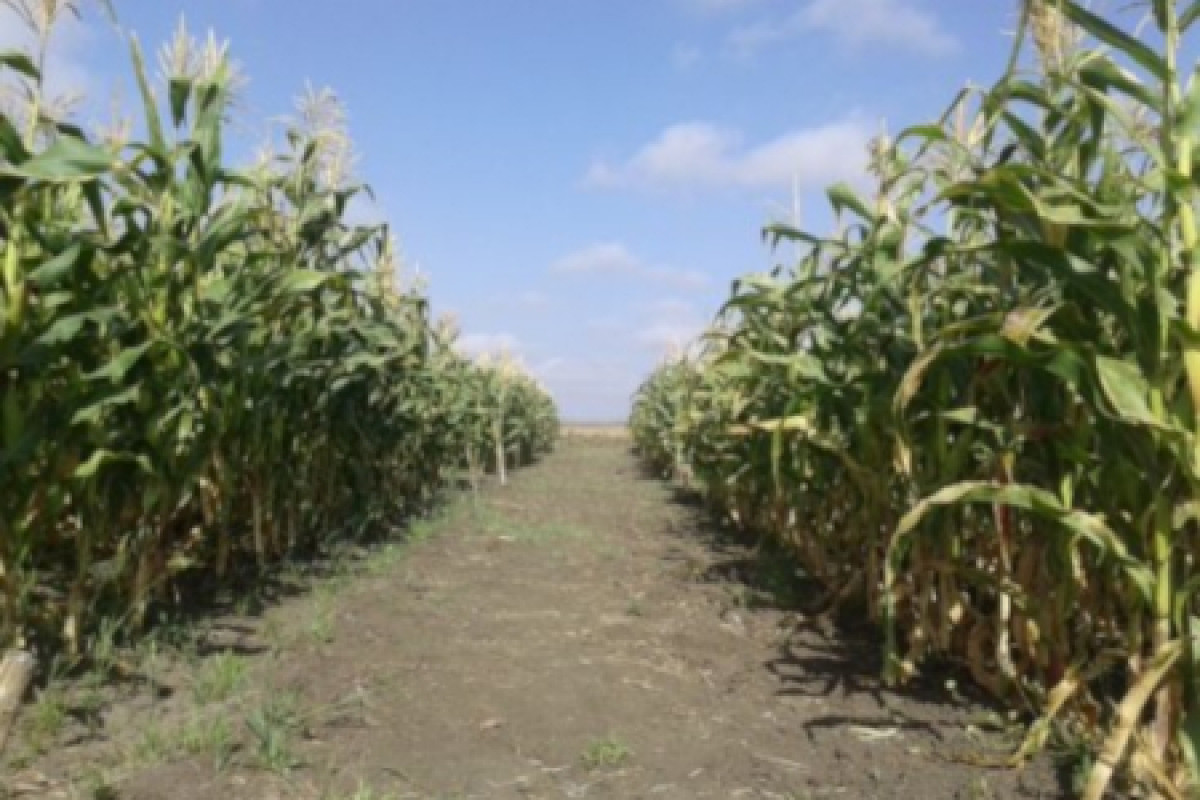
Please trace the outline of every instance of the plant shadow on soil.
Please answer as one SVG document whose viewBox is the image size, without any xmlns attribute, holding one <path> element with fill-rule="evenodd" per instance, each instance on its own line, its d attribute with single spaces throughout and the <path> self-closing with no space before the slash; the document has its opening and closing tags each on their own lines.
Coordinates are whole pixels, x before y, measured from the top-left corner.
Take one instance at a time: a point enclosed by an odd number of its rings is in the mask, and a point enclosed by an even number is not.
<svg viewBox="0 0 1200 800">
<path fill-rule="evenodd" d="M 826 589 L 799 567 L 786 549 L 764 537 L 756 537 L 721 521 L 697 491 L 673 484 L 670 491 L 671 502 L 685 514 L 686 524 L 675 528 L 675 535 L 701 543 L 713 561 L 694 577 L 701 582 L 727 587 L 750 608 L 766 609 L 786 615 L 789 632 L 778 644 L 777 655 L 761 665 L 778 683 L 776 697 L 866 699 L 881 713 L 852 714 L 834 713 L 812 717 L 803 726 L 811 742 L 818 731 L 877 727 L 920 732 L 939 742 L 947 742 L 940 727 L 905 708 L 939 709 L 997 722 L 988 753 L 959 753 L 964 761 L 1003 759 L 1016 750 L 1033 715 L 1012 713 L 973 682 L 966 667 L 943 659 L 929 658 L 915 677 L 899 688 L 884 685 L 883 628 L 868 619 L 866 609 L 849 603 L 833 604 Z M 1075 796 L 1080 778 L 1077 746 L 1066 745 L 1053 754 L 1051 770 L 1062 796 Z M 663 478 L 644 466 L 637 478 L 661 483 Z"/>
<path fill-rule="evenodd" d="M 129 799 L 241 800 L 271 795 L 317 800 L 358 797 L 531 797 L 683 798 L 936 797 L 941 798 L 1060 797 L 1045 763 L 1025 779 L 938 757 L 974 746 L 965 732 L 984 704 L 954 698 L 934 677 L 896 692 L 881 686 L 879 640 L 851 614 L 836 631 L 822 613 L 822 592 L 776 553 L 718 524 L 694 497 L 642 472 L 622 442 L 572 441 L 540 468 L 522 472 L 501 492 L 492 485 L 374 543 L 357 541 L 275 571 L 266 590 L 249 600 L 233 594 L 187 608 L 189 622 L 169 626 L 184 647 L 141 662 L 175 692 L 167 702 L 114 690 L 88 741 L 33 755 L 21 772 L 85 788 L 88 782 Z"/>
<path fill-rule="evenodd" d="M 357 575 L 385 548 L 405 546 L 424 537 L 424 526 L 435 525 L 457 511 L 459 505 L 469 501 L 472 485 L 464 476 L 422 507 L 407 510 L 387 520 L 364 520 L 332 533 L 313 546 L 294 550 L 261 568 L 251 562 L 236 570 L 220 585 L 211 574 L 199 574 L 193 579 L 180 581 L 174 590 L 178 600 L 170 605 L 151 604 L 146 633 L 179 631 L 197 635 L 193 643 L 196 655 L 202 657 L 228 651 L 243 656 L 263 655 L 270 647 L 249 640 L 259 632 L 246 621 L 259 621 L 268 610 L 292 598 L 309 595 L 324 583 Z"/>
<path fill-rule="evenodd" d="M 316 596 L 343 581 L 368 574 L 374 561 L 392 548 L 404 548 L 425 538 L 433 528 L 448 521 L 471 501 L 471 484 L 464 477 L 423 508 L 412 510 L 388 522 L 360 523 L 329 535 L 313 546 L 295 550 L 261 568 L 253 563 L 235 569 L 221 584 L 205 573 L 181 580 L 172 588 L 173 602 L 150 601 L 142 629 L 133 633 L 125 621 L 128 615 L 106 614 L 103 607 L 98 608 L 99 626 L 88 632 L 80 655 L 72 657 L 58 647 L 40 647 L 32 691 L 36 700 L 51 702 L 57 719 L 52 726 L 65 732 L 56 744 L 67 748 L 110 739 L 104 720 L 108 711 L 116 704 L 139 694 L 155 704 L 172 700 L 191 677 L 180 677 L 221 656 L 245 659 L 267 656 L 275 649 L 264 633 L 266 615 L 289 601 Z M 158 675 L 148 666 L 147 647 L 169 659 L 168 675 Z M 0 754 L 0 778 L 5 770 L 4 754 Z M 487 475 L 484 485 L 495 482 Z M 6 797 L 0 784 L 0 798 Z"/>
</svg>

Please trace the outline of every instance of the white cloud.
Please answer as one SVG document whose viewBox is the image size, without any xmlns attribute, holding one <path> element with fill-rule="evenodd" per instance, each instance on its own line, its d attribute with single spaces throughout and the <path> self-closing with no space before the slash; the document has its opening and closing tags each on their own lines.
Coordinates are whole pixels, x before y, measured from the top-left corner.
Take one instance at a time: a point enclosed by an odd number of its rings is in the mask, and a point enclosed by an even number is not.
<svg viewBox="0 0 1200 800">
<path fill-rule="evenodd" d="M 535 372 L 553 393 L 567 419 L 596 421 L 622 419 L 627 412 L 633 392 L 665 355 L 677 353 L 693 345 L 707 327 L 710 319 L 706 305 L 681 296 L 665 296 L 629 305 L 621 312 L 596 317 L 583 323 L 588 331 L 604 337 L 606 353 L 624 353 L 616 356 L 593 353 L 580 353 L 549 359 L 535 366 Z"/>
<path fill-rule="evenodd" d="M 543 381 L 554 396 L 565 419 L 576 421 L 616 421 L 625 419 L 633 392 L 648 372 L 650 364 L 596 356 L 559 358 L 553 368 L 541 372 Z"/>
<path fill-rule="evenodd" d="M 646 304 L 641 308 L 648 320 L 634 333 L 635 340 L 640 344 L 650 346 L 658 354 L 682 351 L 694 342 L 707 326 L 707 320 L 694 303 L 681 298 L 667 297 Z"/>
<path fill-rule="evenodd" d="M 871 45 L 887 45 L 929 56 L 940 56 L 955 53 L 961 49 L 961 42 L 943 28 L 934 15 L 918 7 L 910 0 L 810 0 L 803 8 L 787 17 L 740 27 L 729 34 L 728 45 L 730 51 L 739 56 L 750 56 L 769 46 L 791 40 L 810 33 L 830 34 L 844 45 L 855 48 Z"/>
<path fill-rule="evenodd" d="M 866 125 L 856 118 L 816 127 L 795 130 L 763 143 L 747 146 L 740 132 L 705 122 L 682 123 L 669 127 L 624 162 L 616 164 L 601 160 L 592 164 L 584 179 L 585 185 L 600 188 L 666 188 L 731 187 L 754 188 L 790 186 L 794 179 L 805 185 L 822 184 L 861 176 L 867 161 L 867 147 L 871 134 Z"/>
<path fill-rule="evenodd" d="M 638 272 L 642 267 L 640 260 L 629 251 L 622 243 L 600 243 L 583 248 L 561 258 L 552 265 L 552 271 L 561 273 L 590 274 L 626 274 Z"/>
<path fill-rule="evenodd" d="M 562 274 L 619 276 L 676 287 L 680 289 L 695 290 L 706 288 L 712 281 L 702 272 L 651 264 L 631 252 L 624 244 L 617 242 L 605 242 L 588 246 L 562 257 L 551 266 L 551 271 Z"/>
</svg>

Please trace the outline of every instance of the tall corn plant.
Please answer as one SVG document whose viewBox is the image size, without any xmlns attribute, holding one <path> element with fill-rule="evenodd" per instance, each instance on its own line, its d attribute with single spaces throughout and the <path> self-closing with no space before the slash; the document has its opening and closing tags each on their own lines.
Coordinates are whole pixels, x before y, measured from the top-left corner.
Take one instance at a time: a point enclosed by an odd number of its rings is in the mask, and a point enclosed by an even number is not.
<svg viewBox="0 0 1200 800">
<path fill-rule="evenodd" d="M 958 380 L 959 418 L 972 428 L 953 431 L 983 450 L 971 464 L 942 465 L 940 486 L 907 514 L 891 547 L 894 567 L 934 509 L 984 504 L 990 518 L 963 511 L 981 541 L 967 552 L 988 552 L 995 610 L 977 621 L 970 639 L 990 643 L 990 656 L 973 652 L 973 666 L 1010 691 L 1021 691 L 1031 675 L 1052 710 L 1080 692 L 1114 653 L 1126 660 L 1127 685 L 1085 793 L 1098 798 L 1125 757 L 1145 703 L 1154 694 L 1152 717 L 1129 763 L 1139 778 L 1165 792 L 1195 780 L 1179 769 L 1195 748 L 1184 733 L 1192 699 L 1189 570 L 1193 555 L 1185 537 L 1195 485 L 1195 398 L 1190 392 L 1193 221 L 1189 129 L 1176 63 L 1180 35 L 1196 15 L 1158 2 L 1151 11 L 1164 40 L 1161 53 L 1077 4 L 1029 6 L 1046 75 L 1039 83 L 1012 76 L 984 98 L 987 135 L 976 154 L 976 176 L 943 189 L 958 219 L 946 246 L 933 239 L 953 269 L 981 276 L 980 286 L 1000 293 L 939 337 L 911 372 L 897 402 L 908 411 L 911 386 Z M 1112 47 L 1113 53 L 1061 48 L 1060 31 L 1069 23 Z"/>
<path fill-rule="evenodd" d="M 47 648 L 60 641 L 79 653 L 98 615 L 110 615 L 136 629 L 152 609 L 184 601 L 199 587 L 255 573 L 282 558 L 427 508 L 468 449 L 484 446 L 488 435 L 464 424 L 465 410 L 497 402 L 483 372 L 453 356 L 431 322 L 422 286 L 398 284 L 396 251 L 385 228 L 347 223 L 347 208 L 362 188 L 351 178 L 352 155 L 341 109 L 329 93 L 307 95 L 280 153 L 247 170 L 228 166 L 222 140 L 238 75 L 221 43 L 195 41 L 183 29 L 161 55 L 165 84 L 152 81 L 136 41 L 131 45 L 146 141 L 117 136 L 95 144 L 79 128 L 49 119 L 37 101 L 0 117 L 0 624 L 0 642 Z M 512 397 L 505 446 L 524 458 L 551 446 L 555 419 L 549 396 L 535 387 Z M 8 52 L 0 64 L 35 99 L 42 79 L 37 58 Z"/>
<path fill-rule="evenodd" d="M 730 303 L 739 320 L 725 353 L 703 366 L 698 387 L 666 423 L 643 412 L 651 392 L 640 395 L 634 426 L 640 441 L 664 440 L 657 453 L 683 445 L 711 498 L 750 526 L 785 541 L 838 602 L 858 597 L 885 623 L 889 676 L 904 681 L 934 651 L 962 660 L 979 683 L 1004 699 L 1044 713 L 1015 762 L 1044 742 L 1053 716 L 1065 716 L 1095 741 L 1097 756 L 1084 796 L 1100 798 L 1117 770 L 1169 797 L 1197 786 L 1194 614 L 1197 450 L 1198 292 L 1193 160 L 1199 87 L 1178 69 L 1182 40 L 1200 16 L 1200 4 L 1149 3 L 1159 48 L 1075 2 L 1030 2 L 1022 8 L 1022 28 L 1037 45 L 1037 69 L 1012 71 L 990 91 L 962 94 L 943 120 L 876 143 L 874 198 L 838 186 L 829 195 L 843 222 L 837 237 L 819 237 L 778 225 L 769 234 L 803 243 L 808 249 L 794 270 L 744 283 Z M 1078 46 L 1086 36 L 1103 48 Z"/>
</svg>

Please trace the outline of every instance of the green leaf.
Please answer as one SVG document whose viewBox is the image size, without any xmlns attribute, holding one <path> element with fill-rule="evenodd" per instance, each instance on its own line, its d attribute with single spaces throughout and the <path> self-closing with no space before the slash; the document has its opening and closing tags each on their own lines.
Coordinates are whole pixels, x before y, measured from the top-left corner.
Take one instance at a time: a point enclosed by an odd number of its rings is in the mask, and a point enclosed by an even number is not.
<svg viewBox="0 0 1200 800">
<path fill-rule="evenodd" d="M 72 417 L 71 424 L 89 424 L 96 426 L 103 424 L 105 412 L 114 407 L 135 403 L 140 395 L 141 385 L 136 385 L 122 391 L 106 397 L 99 401 L 80 408 Z"/>
<path fill-rule="evenodd" d="M 1179 14 L 1179 25 L 1181 32 L 1186 33 L 1200 16 L 1200 0 L 1194 0 Z"/>
<path fill-rule="evenodd" d="M 1160 105 L 1160 99 L 1155 92 L 1127 70 L 1121 69 L 1118 65 L 1107 59 L 1093 59 L 1082 66 L 1079 72 L 1079 79 L 1087 86 L 1103 91 L 1114 90 L 1137 101 L 1148 111 L 1154 111 Z M 1110 103 L 1103 103 L 1107 113 L 1118 113 L 1127 126 L 1133 122 L 1128 113 L 1128 109 L 1122 110 L 1120 106 Z"/>
<path fill-rule="evenodd" d="M 1068 18 L 1086 32 L 1100 41 L 1114 48 L 1139 64 L 1160 81 L 1168 80 L 1169 74 L 1165 61 L 1155 50 L 1081 5 L 1075 0 L 1067 0 L 1062 7 L 1063 11 Z"/>
<path fill-rule="evenodd" d="M 295 270 L 287 273 L 280 283 L 280 289 L 285 292 L 301 294 L 313 291 L 335 281 L 339 276 L 334 273 L 323 272 L 315 270 Z"/>
<path fill-rule="evenodd" d="M 1096 365 L 1101 386 L 1105 396 L 1118 416 L 1126 422 L 1162 429 L 1170 428 L 1166 420 L 1159 419 L 1151 410 L 1148 402 L 1149 394 L 1149 386 L 1137 364 L 1104 356 L 1097 356 Z"/>
<path fill-rule="evenodd" d="M 866 203 L 848 183 L 838 183 L 828 189 L 827 193 L 831 203 L 838 214 L 844 209 L 849 208 L 865 221 L 874 220 L 874 214 Z"/>
<path fill-rule="evenodd" d="M 127 374 L 146 354 L 153 347 L 153 342 L 147 342 L 140 345 L 126 348 L 116 357 L 103 367 L 85 376 L 89 380 L 109 380 L 116 384 L 122 382 Z"/>
<path fill-rule="evenodd" d="M 72 340 L 81 332 L 88 323 L 102 324 L 116 318 L 120 312 L 117 308 L 109 307 L 69 315 L 59 316 L 48 329 L 39 336 L 36 341 L 40 344 L 49 346 L 63 344 Z"/>
<path fill-rule="evenodd" d="M 50 182 L 65 182 L 95 179 L 109 172 L 114 165 L 112 157 L 107 150 L 90 144 L 74 136 L 61 135 L 46 150 L 17 165 L 6 165 L 0 168 L 0 173 Z"/>
<path fill-rule="evenodd" d="M 55 285 L 74 270 L 84 251 L 83 247 L 79 242 L 75 242 L 65 251 L 43 263 L 29 273 L 29 280 L 33 285 L 42 290 L 46 290 Z"/>
<path fill-rule="evenodd" d="M 75 469 L 74 476 L 79 479 L 86 479 L 95 477 L 104 467 L 117 464 L 134 464 L 143 472 L 147 474 L 153 474 L 152 466 L 147 456 L 125 452 L 121 452 L 104 449 L 98 449 Z"/>
<path fill-rule="evenodd" d="M 1065 507 L 1054 494 L 1038 487 L 1020 484 L 1003 484 L 991 482 L 967 481 L 948 486 L 920 501 L 902 517 L 889 548 L 895 554 L 899 552 L 899 544 L 909 536 L 932 510 L 939 507 L 969 504 L 992 504 L 1024 510 L 1051 521 L 1089 540 L 1103 553 L 1119 561 L 1127 574 L 1142 592 L 1145 599 L 1149 599 L 1154 581 L 1153 574 L 1148 567 L 1132 557 L 1121 538 L 1110 528 L 1101 516 Z"/>
<path fill-rule="evenodd" d="M 40 80 L 40 73 L 33 61 L 26 53 L 11 50 L 0 52 L 0 64 L 26 76 L 35 81 Z"/>
<path fill-rule="evenodd" d="M 29 158 L 29 154 L 25 147 L 20 134 L 7 116 L 0 115 L 0 147 L 2 151 L 3 158 L 10 163 L 17 164 L 24 162 Z"/>
<path fill-rule="evenodd" d="M 1175 122 L 1177 133 L 1186 136 L 1192 136 L 1200 127 L 1200 63 L 1194 70 L 1182 103 L 1182 107 L 1178 110 Z"/>
<path fill-rule="evenodd" d="M 165 159 L 167 151 L 167 144 L 158 108 L 147 75 L 144 58 L 140 44 L 136 36 L 132 36 L 130 41 L 131 55 L 133 61 L 135 74 L 143 105 L 143 111 L 150 139 L 150 148 L 155 154 L 157 160 Z"/>
<path fill-rule="evenodd" d="M 1157 26 L 1160 32 L 1166 32 L 1170 21 L 1169 18 L 1175 7 L 1176 0 L 1151 0 L 1151 6 L 1154 19 Z"/>
<path fill-rule="evenodd" d="M 176 127 L 182 126 L 186 118 L 187 104 L 192 88 L 191 80 L 172 78 L 169 82 L 169 98 L 173 122 Z"/>
</svg>

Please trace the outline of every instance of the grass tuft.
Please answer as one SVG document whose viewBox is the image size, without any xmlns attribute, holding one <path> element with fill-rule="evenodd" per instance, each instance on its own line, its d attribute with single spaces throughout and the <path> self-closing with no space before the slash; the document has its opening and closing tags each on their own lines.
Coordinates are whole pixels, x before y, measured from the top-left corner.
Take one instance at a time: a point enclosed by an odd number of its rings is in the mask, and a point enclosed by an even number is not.
<svg viewBox="0 0 1200 800">
<path fill-rule="evenodd" d="M 587 769 L 592 770 L 617 768 L 627 763 L 633 754 L 631 749 L 623 742 L 612 736 L 592 741 L 581 755 L 580 760 Z"/>
</svg>

